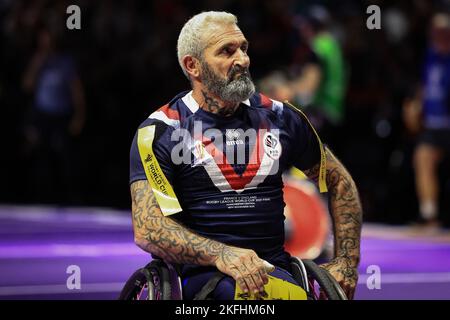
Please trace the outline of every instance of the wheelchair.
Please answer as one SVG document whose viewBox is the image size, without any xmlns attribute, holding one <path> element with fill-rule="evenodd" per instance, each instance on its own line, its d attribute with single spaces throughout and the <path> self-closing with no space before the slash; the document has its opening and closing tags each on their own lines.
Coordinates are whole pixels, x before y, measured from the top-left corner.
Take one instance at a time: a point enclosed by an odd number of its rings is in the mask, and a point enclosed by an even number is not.
<svg viewBox="0 0 450 320">
<path fill-rule="evenodd" d="M 135 271 L 125 284 L 119 296 L 119 300 L 182 300 L 183 297 L 180 273 L 178 266 L 167 263 L 157 257 L 144 267 Z M 292 256 L 290 263 L 292 276 L 301 287 L 305 290 L 308 300 L 347 300 L 345 293 L 338 283 L 330 273 L 316 264 L 311 260 L 302 260 Z"/>
</svg>

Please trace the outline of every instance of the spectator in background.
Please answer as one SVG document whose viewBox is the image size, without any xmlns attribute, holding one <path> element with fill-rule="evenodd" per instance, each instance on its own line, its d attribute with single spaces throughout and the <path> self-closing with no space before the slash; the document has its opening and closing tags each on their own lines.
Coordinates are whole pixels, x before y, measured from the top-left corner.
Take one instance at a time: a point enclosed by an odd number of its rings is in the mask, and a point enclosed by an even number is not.
<svg viewBox="0 0 450 320">
<path fill-rule="evenodd" d="M 270 97 L 280 101 L 289 100 L 306 108 L 311 105 L 320 85 L 321 79 L 321 66 L 318 57 L 314 52 L 309 41 L 311 39 L 306 39 L 299 30 L 299 26 L 304 22 L 304 18 L 293 15 L 290 34 L 288 37 L 290 40 L 290 56 L 283 66 L 278 66 L 276 70 L 271 72 L 259 81 L 260 90 Z"/>
<path fill-rule="evenodd" d="M 261 91 L 266 95 L 276 100 L 283 101 L 287 100 L 291 101 L 295 98 L 294 95 L 295 94 L 291 83 L 290 82 L 286 73 L 280 70 L 272 72 L 259 81 L 258 85 Z"/>
<path fill-rule="evenodd" d="M 292 101 L 304 107 L 310 106 L 320 84 L 321 72 L 319 60 L 310 47 L 300 36 L 293 45 L 293 53 L 290 65 L 285 68 L 281 68 L 268 74 L 259 83 L 262 92 L 273 98 L 281 101 L 288 100 Z M 297 24 L 297 19 L 294 19 L 294 24 Z"/>
<path fill-rule="evenodd" d="M 25 127 L 25 133 L 26 143 L 31 156 L 30 169 L 31 185 L 37 202 L 61 202 L 66 203 L 73 200 L 74 194 L 72 189 L 77 175 L 76 170 L 76 164 L 73 160 L 72 146 L 73 138 L 81 134 L 85 120 L 85 105 L 83 88 L 79 78 L 73 57 L 62 50 L 61 45 L 61 35 L 54 31 L 61 29 L 42 26 L 37 33 L 37 48 L 25 72 L 23 79 L 23 87 L 25 91 L 32 94 L 32 106 Z"/>
<path fill-rule="evenodd" d="M 415 96 L 404 103 L 404 119 L 407 126 L 412 132 L 422 130 L 414 155 L 414 165 L 416 181 L 416 187 L 419 203 L 419 210 L 420 214 L 419 223 L 422 225 L 435 227 L 440 225 L 439 219 L 439 184 L 438 169 L 444 155 L 450 151 L 450 15 L 446 13 L 437 13 L 432 20 L 430 34 L 430 46 L 427 52 L 424 67 L 423 83 Z"/>
<path fill-rule="evenodd" d="M 343 103 L 345 91 L 344 63 L 340 46 L 329 30 L 330 18 L 328 11 L 324 7 L 318 6 L 312 6 L 303 20 L 302 18 L 299 26 L 301 35 L 310 45 L 313 51 L 318 58 L 320 66 L 320 74 L 313 73 L 310 78 L 311 89 L 315 90 L 314 84 L 320 81 L 316 92 L 312 101 L 312 110 L 308 110 L 312 121 L 319 129 L 326 142 L 331 142 L 330 140 L 336 136 L 336 128 L 341 125 L 344 115 L 344 110 Z M 299 82 L 298 88 L 305 87 L 305 82 Z M 336 145 L 338 141 L 334 141 L 330 144 Z"/>
</svg>

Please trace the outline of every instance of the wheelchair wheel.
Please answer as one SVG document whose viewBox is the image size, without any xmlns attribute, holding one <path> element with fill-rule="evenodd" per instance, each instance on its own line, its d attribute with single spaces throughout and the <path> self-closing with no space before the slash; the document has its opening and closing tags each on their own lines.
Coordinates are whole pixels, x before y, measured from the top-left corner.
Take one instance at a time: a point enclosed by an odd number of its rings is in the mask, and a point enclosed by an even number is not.
<svg viewBox="0 0 450 320">
<path fill-rule="evenodd" d="M 348 300 L 343 290 L 338 283 L 330 273 L 326 270 L 320 267 L 315 263 L 311 260 L 301 260 L 304 264 L 308 277 L 309 287 L 309 297 L 315 300 L 323 299 L 334 300 Z"/>
<path fill-rule="evenodd" d="M 342 288 L 333 276 L 326 270 L 322 269 L 324 273 L 329 279 L 337 293 L 339 297 L 339 300 L 348 300 L 347 296 Z"/>
<path fill-rule="evenodd" d="M 162 260 L 154 260 L 147 265 L 147 266 L 136 271 L 129 279 L 120 293 L 119 300 L 171 300 L 171 292 L 170 277 L 168 268 Z"/>
</svg>

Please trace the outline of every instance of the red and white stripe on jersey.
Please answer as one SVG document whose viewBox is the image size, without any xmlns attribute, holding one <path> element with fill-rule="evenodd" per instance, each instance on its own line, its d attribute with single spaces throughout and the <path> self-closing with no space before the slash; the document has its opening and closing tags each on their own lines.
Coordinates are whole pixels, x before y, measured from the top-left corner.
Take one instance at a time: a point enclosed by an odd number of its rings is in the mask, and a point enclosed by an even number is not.
<svg viewBox="0 0 450 320">
<path fill-rule="evenodd" d="M 262 94 L 260 94 L 261 101 L 261 105 L 268 109 L 272 110 L 273 111 L 278 114 L 282 112 L 283 110 L 283 103 L 279 101 L 269 98 L 266 96 Z"/>
<path fill-rule="evenodd" d="M 179 128 L 180 126 L 180 116 L 178 111 L 170 108 L 169 104 L 166 104 L 150 115 L 149 118 L 158 120 L 162 121 L 168 125 L 173 127 L 175 128 Z"/>
</svg>

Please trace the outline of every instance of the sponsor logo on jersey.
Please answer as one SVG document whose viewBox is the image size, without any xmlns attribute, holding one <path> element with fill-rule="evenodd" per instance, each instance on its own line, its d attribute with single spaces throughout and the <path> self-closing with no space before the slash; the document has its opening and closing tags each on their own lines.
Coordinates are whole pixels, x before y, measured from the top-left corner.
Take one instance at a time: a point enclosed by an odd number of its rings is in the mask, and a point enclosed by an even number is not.
<svg viewBox="0 0 450 320">
<path fill-rule="evenodd" d="M 234 129 L 227 129 L 226 132 L 226 143 L 228 146 L 239 145 L 243 145 L 244 143 L 244 141 L 240 139 L 240 130 Z"/>
</svg>

